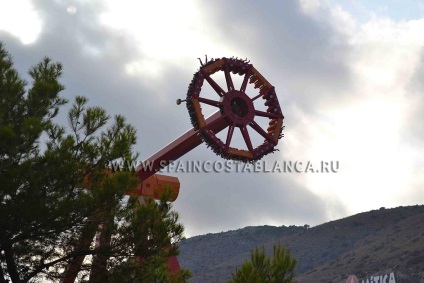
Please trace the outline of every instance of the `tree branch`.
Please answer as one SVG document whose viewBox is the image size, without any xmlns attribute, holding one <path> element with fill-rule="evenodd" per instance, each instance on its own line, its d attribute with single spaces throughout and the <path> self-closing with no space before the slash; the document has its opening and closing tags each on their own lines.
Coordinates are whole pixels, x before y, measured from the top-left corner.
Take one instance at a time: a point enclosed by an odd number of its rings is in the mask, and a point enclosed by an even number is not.
<svg viewBox="0 0 424 283">
<path fill-rule="evenodd" d="M 44 264 L 35 269 L 30 273 L 25 276 L 25 281 L 27 281 L 39 273 L 44 269 L 48 268 L 60 262 L 61 262 L 65 261 L 74 257 L 81 256 L 92 255 L 97 253 L 99 251 L 95 250 L 91 250 L 89 249 L 87 250 L 82 250 L 73 252 L 56 260 Z"/>
</svg>

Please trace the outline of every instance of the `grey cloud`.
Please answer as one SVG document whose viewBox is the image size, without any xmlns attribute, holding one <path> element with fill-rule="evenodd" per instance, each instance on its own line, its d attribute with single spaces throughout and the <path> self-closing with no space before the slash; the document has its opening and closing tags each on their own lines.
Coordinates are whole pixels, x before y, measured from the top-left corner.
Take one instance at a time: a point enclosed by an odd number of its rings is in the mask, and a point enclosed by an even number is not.
<svg viewBox="0 0 424 283">
<path fill-rule="evenodd" d="M 406 94 L 407 98 L 411 99 L 411 101 L 414 101 L 414 105 L 415 111 L 408 113 L 410 115 L 408 120 L 406 136 L 403 138 L 410 143 L 417 145 L 422 148 L 424 143 L 424 129 L 423 125 L 424 117 L 424 112 L 421 110 L 424 109 L 424 95 L 423 97 L 424 89 L 424 47 L 421 52 L 420 64 L 418 66 L 408 86 L 408 90 L 409 90 Z"/>
<path fill-rule="evenodd" d="M 321 204 L 323 200 L 306 189 L 296 184 L 287 176 L 276 178 L 270 173 L 210 173 L 208 174 L 181 174 L 179 177 L 181 181 L 181 194 L 175 205 L 176 209 L 181 212 L 183 223 L 189 223 L 188 232 L 197 234 L 203 233 L 224 231 L 246 226 L 261 225 L 269 223 L 280 225 L 303 224 L 317 224 L 327 217 L 325 209 Z"/>
<path fill-rule="evenodd" d="M 265 3 L 250 1 L 220 1 L 204 3 L 204 15 L 214 21 L 223 34 L 222 39 L 232 45 L 239 47 L 245 54 L 235 55 L 242 57 L 246 56 L 252 59 L 269 78 L 270 82 L 275 85 L 282 101 L 295 103 L 306 110 L 311 111 L 322 103 L 330 103 L 342 98 L 351 83 L 349 65 L 351 48 L 348 44 L 346 36 L 338 32 L 331 20 L 330 10 L 324 6 L 320 11 L 320 18 L 315 18 L 303 13 L 298 1 L 270 1 Z"/>
<path fill-rule="evenodd" d="M 89 97 L 91 104 L 104 107 L 109 113 L 125 115 L 138 130 L 139 142 L 136 150 L 141 152 L 141 158 L 146 158 L 191 127 L 185 106 L 175 106 L 175 99 L 184 97 L 194 71 L 179 67 L 171 62 L 165 67 L 154 90 L 150 89 L 136 76 L 130 76 L 124 72 L 124 65 L 134 60 L 143 60 L 143 55 L 135 47 L 135 43 L 128 35 L 116 30 L 109 30 L 99 24 L 97 11 L 102 9 L 101 1 L 94 2 L 96 6 L 87 4 L 79 6 L 76 15 L 69 15 L 66 11 L 66 5 L 45 0 L 35 2 L 44 22 L 44 28 L 40 37 L 34 44 L 24 46 L 3 32 L 2 37 L 15 60 L 17 68 L 23 73 L 46 55 L 64 64 L 64 83 L 68 89 L 64 93 L 69 99 L 79 94 Z M 327 99 L 335 99 L 349 82 L 349 71 L 345 65 L 348 58 L 348 51 L 343 39 L 328 22 L 319 22 L 302 13 L 295 1 L 266 3 L 215 1 L 202 4 L 200 12 L 210 30 L 218 33 L 217 39 L 222 40 L 232 47 L 242 50 L 241 54 L 222 54 L 218 56 L 232 56 L 247 57 L 278 88 L 281 104 L 294 103 L 313 114 L 314 108 Z M 290 175 L 278 176 L 271 174 L 232 174 L 178 174 L 181 182 L 181 194 L 175 205 L 190 233 L 197 234 L 237 228 L 247 225 L 267 224 L 267 220 L 286 225 L 305 223 L 317 224 L 328 218 L 325 208 L 325 202 L 307 189 L 294 182 Z M 219 159 L 202 144 L 183 158 L 194 160 L 215 160 Z M 101 52 L 96 56 L 83 52 L 86 45 Z M 203 55 L 208 50 L 202 50 L 193 55 L 193 59 Z M 159 91 L 165 95 L 165 102 L 159 98 Z M 280 144 L 281 151 L 289 150 Z M 289 122 L 291 113 L 285 113 Z M 265 158 L 281 158 L 276 156 Z"/>
<path fill-rule="evenodd" d="M 138 129 L 139 145 L 137 149 L 145 158 L 190 127 L 188 116 L 182 107 L 178 108 L 175 104 L 175 98 L 184 96 L 189 82 L 191 78 L 191 74 L 180 75 L 179 70 L 172 69 L 163 74 L 163 81 L 159 81 L 158 86 L 165 92 L 175 96 L 169 98 L 168 103 L 160 103 L 156 93 L 144 86 L 137 77 L 126 74 L 124 70 L 125 65 L 141 56 L 130 37 L 117 31 L 108 30 L 99 24 L 99 20 L 93 5 L 78 6 L 78 12 L 74 15 L 69 15 L 66 11 L 66 5 L 49 1 L 37 1 L 37 9 L 44 21 L 44 28 L 39 38 L 34 44 L 23 46 L 11 37 L 6 43 L 15 60 L 16 66 L 24 75 L 29 66 L 36 64 L 42 57 L 47 56 L 64 64 L 64 73 L 63 82 L 66 87 L 64 95 L 70 99 L 77 95 L 83 95 L 89 97 L 91 105 L 98 105 L 103 107 L 113 114 L 123 114 Z M 86 46 L 99 50 L 99 54 L 95 56 L 83 51 Z M 67 121 L 62 116 L 63 122 Z M 172 80 L 167 80 L 172 76 Z"/>
</svg>

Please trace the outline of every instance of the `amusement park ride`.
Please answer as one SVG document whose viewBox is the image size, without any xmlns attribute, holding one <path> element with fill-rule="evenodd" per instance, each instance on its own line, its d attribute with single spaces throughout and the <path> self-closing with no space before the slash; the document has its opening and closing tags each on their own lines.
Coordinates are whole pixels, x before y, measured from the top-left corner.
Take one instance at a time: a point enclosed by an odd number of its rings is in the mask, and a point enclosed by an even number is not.
<svg viewBox="0 0 424 283">
<path fill-rule="evenodd" d="M 178 178 L 155 173 L 168 165 L 204 142 L 218 155 L 226 159 L 244 162 L 255 162 L 267 154 L 275 151 L 275 147 L 282 136 L 283 122 L 284 117 L 282 113 L 274 87 L 247 61 L 235 58 L 225 58 L 208 60 L 206 56 L 206 63 L 201 62 L 201 67 L 194 75 L 188 88 L 186 100 L 177 99 L 177 104 L 181 104 L 185 100 L 193 128 L 188 131 L 146 160 L 143 164 L 152 164 L 152 166 L 139 166 L 136 173 L 140 180 L 139 186 L 129 193 L 139 195 L 139 201 L 143 202 L 144 197 L 153 197 L 157 199 L 160 191 L 166 186 L 171 187 L 173 192 L 171 201 L 175 201 L 178 195 L 180 186 Z M 85 258 L 81 256 L 73 259 L 67 271 L 67 277 L 61 282 L 70 283 L 75 281 L 79 267 Z M 233 135 L 237 127 L 239 129 L 248 150 L 231 147 Z M 202 86 L 206 80 L 216 93 L 217 99 L 208 99 L 201 96 Z M 254 148 L 249 134 L 249 128 L 264 138 L 263 143 Z M 171 273 L 177 272 L 181 268 L 175 256 L 168 259 L 168 268 Z M 222 88 L 211 76 L 218 72 L 223 72 L 225 76 L 226 88 Z M 217 111 L 206 119 L 202 110 L 201 103 L 216 107 Z M 257 116 L 268 118 L 269 122 L 266 130 L 259 125 L 255 120 Z M 241 76 L 243 80 L 239 89 L 235 89 L 231 73 Z M 266 111 L 255 110 L 254 103 L 259 98 L 263 99 Z M 245 93 L 248 84 L 253 84 L 258 93 L 252 97 Z M 217 134 L 228 127 L 227 135 L 224 141 L 217 137 Z M 88 248 L 92 241 L 94 234 L 82 240 Z"/>
</svg>

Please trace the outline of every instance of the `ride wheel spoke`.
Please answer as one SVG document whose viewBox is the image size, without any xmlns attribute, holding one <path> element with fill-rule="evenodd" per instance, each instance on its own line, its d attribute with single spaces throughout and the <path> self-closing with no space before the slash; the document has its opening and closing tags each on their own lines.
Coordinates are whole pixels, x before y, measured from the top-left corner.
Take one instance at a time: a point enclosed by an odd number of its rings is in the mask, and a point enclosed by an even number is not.
<svg viewBox="0 0 424 283">
<path fill-rule="evenodd" d="M 282 115 L 278 114 L 275 114 L 262 111 L 256 110 L 255 111 L 255 116 L 265 117 L 272 118 L 282 118 Z"/>
<path fill-rule="evenodd" d="M 245 126 L 239 128 L 241 132 L 243 137 L 249 151 L 253 154 L 254 151 L 253 148 L 250 137 L 248 131 L 247 127 Z"/>
<path fill-rule="evenodd" d="M 260 97 L 261 97 L 266 94 L 267 94 L 269 90 L 265 91 L 264 91 L 260 93 L 256 96 L 251 99 L 252 102 L 259 98 Z"/>
<path fill-rule="evenodd" d="M 235 126 L 231 125 L 230 124 L 228 131 L 226 141 L 225 148 L 225 152 L 228 152 L 234 131 Z"/>
<path fill-rule="evenodd" d="M 195 73 L 187 95 L 192 100 L 187 103 L 189 114 L 197 136 L 210 147 L 218 155 L 226 159 L 237 160 L 244 162 L 252 162 L 260 159 L 265 155 L 274 151 L 279 139 L 282 137 L 281 132 L 284 117 L 282 113 L 274 87 L 246 60 L 222 57 L 208 61 L 204 64 L 200 60 L 201 66 L 199 71 Z M 202 93 L 202 87 L 207 81 L 213 90 L 220 97 L 208 96 L 211 90 L 209 86 L 204 86 L 208 94 Z M 239 129 L 243 139 L 239 148 L 234 144 L 238 142 L 237 137 Z M 213 107 L 215 112 L 205 120 L 205 110 L 209 111 Z M 257 145 L 256 138 L 263 141 Z"/>
<path fill-rule="evenodd" d="M 245 92 L 246 90 L 247 85 L 252 72 L 251 73 L 251 68 L 250 66 L 247 72 L 244 77 L 244 79 L 241 86 L 240 90 L 241 92 Z"/>
<path fill-rule="evenodd" d="M 227 85 L 228 91 L 230 91 L 234 90 L 234 87 L 230 72 L 226 61 L 225 63 L 225 67 L 224 69 L 225 77 Z"/>
<path fill-rule="evenodd" d="M 220 97 L 222 97 L 225 93 L 225 91 L 213 80 L 210 76 L 206 75 L 205 78 L 211 86 Z"/>
<path fill-rule="evenodd" d="M 222 105 L 222 102 L 217 101 L 208 99 L 201 97 L 200 98 L 199 96 L 198 101 L 212 106 L 218 107 Z"/>
<path fill-rule="evenodd" d="M 263 130 L 255 121 L 252 121 L 250 124 L 251 127 L 262 136 L 267 140 L 274 144 L 275 144 L 275 143 L 268 134 L 268 133 Z"/>
</svg>

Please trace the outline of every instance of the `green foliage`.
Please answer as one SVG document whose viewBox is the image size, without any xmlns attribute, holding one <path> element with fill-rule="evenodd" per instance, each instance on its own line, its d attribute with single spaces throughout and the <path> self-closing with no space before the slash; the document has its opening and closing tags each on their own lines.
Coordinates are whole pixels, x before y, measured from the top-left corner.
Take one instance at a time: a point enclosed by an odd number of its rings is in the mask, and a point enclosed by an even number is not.
<svg viewBox="0 0 424 283">
<path fill-rule="evenodd" d="M 257 247 L 251 254 L 251 260 L 245 262 L 228 283 L 289 283 L 294 282 L 294 271 L 297 261 L 291 256 L 290 252 L 280 245 L 275 245 L 272 258 L 266 255 L 264 249 L 260 249 Z"/>
<path fill-rule="evenodd" d="M 179 274 L 175 274 L 170 279 L 167 270 L 166 261 L 168 257 L 177 255 L 179 253 L 177 243 L 181 240 L 184 229 L 182 225 L 178 223 L 178 214 L 172 210 L 172 207 L 168 200 L 170 196 L 170 188 L 167 187 L 159 202 L 156 201 L 151 198 L 144 198 L 141 205 L 137 198 L 131 198 L 127 204 L 132 209 L 123 211 L 119 216 L 121 221 L 117 231 L 117 237 L 113 241 L 120 241 L 124 240 L 128 245 L 124 250 L 132 252 L 124 256 L 118 256 L 113 258 L 111 271 L 108 280 L 118 282 L 130 282 L 129 279 L 133 282 L 185 282 L 191 276 L 189 272 L 183 269 Z M 134 261 L 135 256 L 139 261 Z M 127 274 L 131 274 L 130 278 Z"/>
<path fill-rule="evenodd" d="M 105 166 L 112 160 L 121 159 L 132 163 L 137 157 L 132 148 L 136 142 L 136 130 L 119 114 L 112 119 L 103 108 L 87 106 L 88 98 L 77 96 L 68 113 L 68 127 L 57 124 L 53 119 L 59 114 L 59 108 L 67 102 L 60 94 L 64 87 L 59 81 L 62 74 L 62 65 L 45 58 L 28 72 L 32 80 L 30 85 L 22 79 L 14 68 L 11 57 L 0 42 L 0 240 L 0 281 L 24 282 L 48 279 L 56 281 L 64 277 L 70 263 L 79 256 L 91 255 L 93 260 L 76 267 L 81 281 L 101 282 L 104 278 L 109 281 L 119 275 L 125 276 L 151 273 L 161 279 L 169 277 L 163 263 L 168 255 L 178 253 L 177 247 L 169 245 L 169 240 L 176 244 L 182 237 L 183 226 L 177 223 L 178 216 L 164 198 L 160 203 L 148 199 L 145 206 L 140 206 L 135 198 L 126 199 L 124 194 L 134 188 L 138 180 L 131 171 L 112 172 Z M 97 231 L 97 245 L 82 245 L 84 239 L 91 241 Z M 134 255 L 144 256 L 145 260 L 142 265 L 134 261 Z"/>
</svg>

